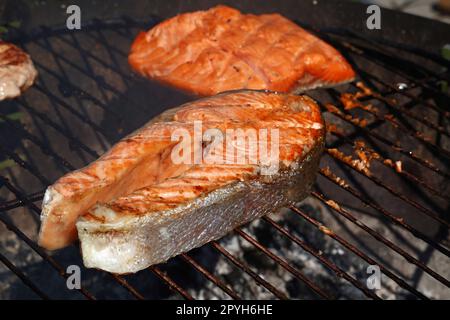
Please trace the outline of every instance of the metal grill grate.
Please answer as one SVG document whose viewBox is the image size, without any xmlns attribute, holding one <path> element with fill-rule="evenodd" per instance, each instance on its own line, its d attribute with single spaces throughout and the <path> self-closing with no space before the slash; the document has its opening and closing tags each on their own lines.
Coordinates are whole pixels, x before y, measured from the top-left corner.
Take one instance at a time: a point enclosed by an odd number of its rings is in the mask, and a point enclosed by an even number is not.
<svg viewBox="0 0 450 320">
<path fill-rule="evenodd" d="M 359 98 L 355 108 L 345 108 L 341 92 L 365 92 L 358 81 L 337 89 L 315 90 L 309 93 L 321 103 L 328 126 L 327 145 L 315 190 L 306 202 L 282 214 L 261 219 L 220 240 L 134 275 L 120 276 L 82 268 L 83 287 L 72 292 L 65 287 L 66 267 L 71 264 L 82 265 L 76 244 L 52 255 L 38 247 L 35 241 L 41 201 L 45 187 L 61 175 L 93 161 L 114 142 L 166 108 L 194 99 L 133 75 L 127 65 L 127 53 L 131 41 L 139 30 L 148 28 L 158 20 L 153 18 L 150 25 L 125 18 L 108 22 L 94 21 L 79 31 L 43 28 L 29 35 L 19 34 L 13 40 L 30 52 L 40 75 L 36 84 L 21 98 L 0 103 L 0 229 L 0 260 L 5 267 L 0 276 L 8 279 L 17 276 L 30 291 L 25 296 L 44 298 L 162 298 L 171 296 L 168 290 L 185 299 L 210 297 L 241 298 L 362 298 L 414 297 L 425 299 L 448 294 L 450 285 L 448 269 L 450 253 L 448 245 L 449 205 L 450 112 L 446 108 L 450 100 L 446 87 L 450 77 L 448 61 L 417 49 L 403 47 L 383 41 L 372 41 L 342 30 L 321 30 L 318 34 L 343 52 L 355 67 L 361 80 L 371 90 Z M 388 289 L 379 292 L 367 289 L 365 268 L 368 264 L 379 266 Z M 365 157 L 371 158 L 369 169 Z"/>
</svg>

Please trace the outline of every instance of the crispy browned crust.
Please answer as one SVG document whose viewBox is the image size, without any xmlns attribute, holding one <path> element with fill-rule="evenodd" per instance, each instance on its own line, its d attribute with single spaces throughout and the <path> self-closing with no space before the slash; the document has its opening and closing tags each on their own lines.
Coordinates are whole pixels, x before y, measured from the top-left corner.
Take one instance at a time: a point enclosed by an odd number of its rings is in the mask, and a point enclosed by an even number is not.
<svg viewBox="0 0 450 320">
<path fill-rule="evenodd" d="M 201 95 L 211 95 L 221 92 L 236 89 L 265 89 L 283 92 L 299 91 L 311 87 L 334 85 L 352 80 L 355 74 L 352 68 L 338 51 L 326 43 L 279 14 L 265 14 L 261 15 L 243 14 L 237 10 L 223 5 L 219 5 L 206 11 L 200 11 L 180 14 L 163 22 L 146 32 L 141 32 L 134 41 L 129 56 L 129 62 L 133 69 L 145 76 L 189 92 Z"/>
<path fill-rule="evenodd" d="M 29 57 L 24 51 L 13 44 L 4 42 L 5 41 L 0 40 L 0 47 L 6 46 L 8 48 L 5 50 L 0 50 L 0 67 L 7 65 L 15 66 L 20 65 L 28 61 Z"/>
</svg>

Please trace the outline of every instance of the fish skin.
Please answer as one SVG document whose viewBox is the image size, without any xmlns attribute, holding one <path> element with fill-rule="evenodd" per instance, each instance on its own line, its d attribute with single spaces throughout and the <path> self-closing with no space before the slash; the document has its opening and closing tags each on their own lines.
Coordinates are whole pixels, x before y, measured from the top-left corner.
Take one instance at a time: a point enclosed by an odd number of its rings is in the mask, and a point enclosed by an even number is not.
<svg viewBox="0 0 450 320">
<path fill-rule="evenodd" d="M 39 244 L 45 248 L 52 250 L 64 247 L 77 239 L 76 221 L 79 216 L 87 214 L 90 208 L 97 203 L 110 203 L 114 198 L 117 205 L 125 205 L 128 201 L 119 201 L 130 198 L 123 197 L 148 186 L 166 183 L 168 179 L 179 176 L 185 172 L 191 172 L 190 179 L 198 179 L 190 170 L 194 170 L 192 165 L 175 165 L 169 161 L 168 152 L 175 144 L 170 139 L 171 130 L 182 128 L 192 131 L 192 123 L 196 118 L 204 121 L 203 131 L 210 127 L 224 130 L 230 128 L 257 128 L 268 126 L 280 129 L 280 162 L 288 164 L 305 154 L 323 134 L 323 123 L 319 109 L 312 99 L 302 96 L 297 96 L 261 91 L 243 91 L 225 93 L 191 102 L 169 110 L 153 119 L 140 129 L 121 140 L 104 155 L 89 165 L 64 176 L 47 189 L 42 206 L 41 225 L 39 236 Z M 230 176 L 236 178 L 244 168 L 242 166 L 233 170 Z M 226 181 L 231 182 L 228 178 L 217 179 L 217 174 L 212 178 L 220 182 Z M 143 206 L 145 212 L 148 208 Z"/>
<path fill-rule="evenodd" d="M 337 50 L 291 21 L 278 14 L 266 14 L 262 15 L 242 14 L 238 10 L 222 5 L 207 10 L 181 14 L 162 22 L 146 32 L 139 33 L 133 43 L 128 57 L 129 63 L 134 70 L 142 75 L 185 91 L 205 96 L 236 89 L 264 89 L 282 92 L 301 92 L 310 88 L 335 85 L 353 80 L 355 76 L 353 69 Z"/>
</svg>

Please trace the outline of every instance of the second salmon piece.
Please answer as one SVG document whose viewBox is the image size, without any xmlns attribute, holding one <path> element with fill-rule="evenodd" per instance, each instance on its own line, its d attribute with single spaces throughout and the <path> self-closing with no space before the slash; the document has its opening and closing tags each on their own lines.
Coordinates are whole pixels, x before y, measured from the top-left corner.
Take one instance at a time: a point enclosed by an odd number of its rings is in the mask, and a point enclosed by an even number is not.
<svg viewBox="0 0 450 320">
<path fill-rule="evenodd" d="M 267 14 L 263 15 L 241 14 L 238 10 L 225 6 L 218 6 L 209 10 L 181 14 L 163 22 L 146 32 L 141 32 L 134 41 L 129 56 L 129 62 L 133 69 L 143 75 L 186 91 L 201 95 L 211 95 L 232 89 L 265 89 L 283 92 L 297 92 L 320 86 L 328 86 L 350 81 L 355 77 L 354 71 L 338 51 L 326 43 L 279 14 Z"/>
</svg>

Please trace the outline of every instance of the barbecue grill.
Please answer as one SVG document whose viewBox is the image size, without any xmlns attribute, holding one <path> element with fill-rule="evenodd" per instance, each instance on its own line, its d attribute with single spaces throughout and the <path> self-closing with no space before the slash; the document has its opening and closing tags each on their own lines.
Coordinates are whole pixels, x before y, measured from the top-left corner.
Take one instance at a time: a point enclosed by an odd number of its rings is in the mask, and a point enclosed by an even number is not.
<svg viewBox="0 0 450 320">
<path fill-rule="evenodd" d="M 348 298 L 366 299 L 395 298 L 429 299 L 434 298 L 450 298 L 450 253 L 449 240 L 450 158 L 449 61 L 422 48 L 356 33 L 350 28 L 315 28 L 301 20 L 295 21 L 341 51 L 355 68 L 359 76 L 354 82 L 335 88 L 313 90 L 307 93 L 320 102 L 327 125 L 327 144 L 314 190 L 309 198 L 300 204 L 237 229 L 224 238 L 133 275 L 121 276 L 84 268 L 80 257 L 78 243 L 57 252 L 47 252 L 36 244 L 40 206 L 45 188 L 63 174 L 93 161 L 112 144 L 162 111 L 195 98 L 154 83 L 133 74 L 127 64 L 128 49 L 137 32 L 161 21 L 161 17 L 151 16 L 142 21 L 126 17 L 113 20 L 84 22 L 81 30 L 43 27 L 26 33 L 16 30 L 9 32 L 9 38 L 30 53 L 39 72 L 38 82 L 19 99 L 0 102 L 0 273 L 0 298 L 68 298 L 72 299 L 149 298 L 232 298 L 325 299 Z M 69 289 L 66 284 L 70 264 L 81 267 L 81 288 Z M 381 270 L 380 289 L 374 290 L 367 285 L 370 264 Z M 347 97 L 353 104 L 344 103 Z"/>
</svg>

